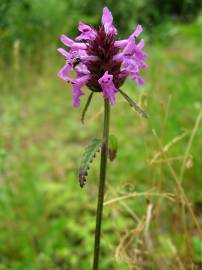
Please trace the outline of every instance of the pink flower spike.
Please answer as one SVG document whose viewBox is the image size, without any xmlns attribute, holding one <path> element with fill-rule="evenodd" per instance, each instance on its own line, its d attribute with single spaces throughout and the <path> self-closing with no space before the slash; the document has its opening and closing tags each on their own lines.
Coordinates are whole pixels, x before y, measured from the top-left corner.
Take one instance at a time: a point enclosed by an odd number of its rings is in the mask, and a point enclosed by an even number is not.
<svg viewBox="0 0 202 270">
<path fill-rule="evenodd" d="M 113 75 L 110 75 L 107 70 L 104 74 L 98 81 L 102 88 L 104 96 L 109 98 L 110 103 L 111 105 L 115 104 L 116 100 L 115 99 L 115 93 L 118 91 L 115 86 L 113 82 Z"/>
<path fill-rule="evenodd" d="M 111 11 L 106 7 L 104 7 L 100 26 L 96 28 L 83 22 L 79 22 L 78 29 L 80 33 L 74 40 L 65 35 L 61 35 L 60 39 L 64 45 L 68 47 L 67 49 L 59 48 L 58 51 L 63 56 L 66 63 L 59 71 L 58 76 L 62 79 L 71 84 L 73 91 L 73 103 L 75 107 L 78 107 L 80 103 L 80 97 L 84 93 L 80 90 L 85 84 L 89 90 L 93 92 L 102 93 L 104 97 L 109 99 L 110 104 L 114 104 L 116 101 L 116 94 L 124 83 L 128 76 L 138 84 L 142 85 L 144 82 L 140 75 L 141 70 L 147 67 L 145 60 L 147 56 L 143 49 L 144 45 L 144 39 L 141 39 L 136 42 L 136 38 L 140 35 L 143 30 L 142 26 L 138 24 L 131 35 L 122 40 L 119 39 L 117 30 L 113 24 L 113 17 Z M 74 72 L 73 78 L 69 77 L 71 72 Z"/>
<path fill-rule="evenodd" d="M 104 7 L 103 10 L 102 21 L 102 25 L 104 26 L 106 33 L 111 33 L 116 35 L 117 33 L 117 29 L 114 27 L 113 22 L 113 18 L 112 14 L 108 8 L 106 7 Z"/>
</svg>

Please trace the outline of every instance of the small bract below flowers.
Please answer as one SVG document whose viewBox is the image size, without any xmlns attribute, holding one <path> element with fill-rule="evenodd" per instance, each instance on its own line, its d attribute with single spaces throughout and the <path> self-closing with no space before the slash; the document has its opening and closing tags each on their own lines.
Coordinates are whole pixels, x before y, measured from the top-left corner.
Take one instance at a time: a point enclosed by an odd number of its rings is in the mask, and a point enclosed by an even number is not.
<svg viewBox="0 0 202 270">
<path fill-rule="evenodd" d="M 121 40 L 117 39 L 118 32 L 113 23 L 113 16 L 107 7 L 103 8 L 102 23 L 98 30 L 97 30 L 90 26 L 80 22 L 78 28 L 81 33 L 75 40 L 75 41 L 64 35 L 61 36 L 61 42 L 70 49 L 67 51 L 62 48 L 57 49 L 65 58 L 66 62 L 63 68 L 59 71 L 58 76 L 65 81 L 71 84 L 73 89 L 72 92 L 74 108 L 80 106 L 80 97 L 84 94 L 81 88 L 86 85 L 92 92 L 102 92 L 104 96 L 108 98 L 111 105 L 116 103 L 116 95 L 122 85 L 128 76 L 138 84 L 143 85 L 144 81 L 140 75 L 140 69 L 143 69 L 147 67 L 144 61 L 147 56 L 147 54 L 142 50 L 144 46 L 144 39 L 142 39 L 136 44 L 136 39 L 143 30 L 141 25 L 137 25 L 135 30 L 127 39 Z M 76 78 L 69 77 L 73 70 L 76 74 Z"/>
</svg>

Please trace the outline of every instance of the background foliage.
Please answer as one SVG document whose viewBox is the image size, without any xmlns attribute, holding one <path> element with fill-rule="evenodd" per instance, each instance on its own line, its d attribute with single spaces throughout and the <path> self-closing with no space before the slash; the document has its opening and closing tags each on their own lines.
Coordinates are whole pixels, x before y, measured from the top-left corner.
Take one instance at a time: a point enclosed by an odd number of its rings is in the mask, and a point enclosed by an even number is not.
<svg viewBox="0 0 202 270">
<path fill-rule="evenodd" d="M 198 227 L 202 225 L 202 194 L 201 121 L 202 37 L 202 20 L 201 1 L 197 0 L 166 1 L 148 0 L 103 1 L 55 0 L 0 0 L 0 124 L 0 270 L 54 270 L 91 269 L 96 202 L 99 159 L 97 155 L 90 172 L 85 189 L 80 189 L 76 173 L 78 168 L 80 156 L 91 138 L 100 138 L 103 107 L 101 96 L 96 96 L 90 109 L 84 126 L 79 122 L 85 97 L 79 110 L 72 109 L 70 89 L 55 76 L 63 61 L 56 51 L 61 33 L 67 33 L 74 38 L 79 20 L 95 25 L 99 24 L 102 7 L 107 4 L 113 11 L 115 23 L 120 30 L 120 36 L 125 36 L 133 30 L 138 21 L 145 27 L 146 50 L 149 54 L 149 69 L 143 74 L 147 84 L 141 89 L 128 80 L 124 86 L 124 90 L 144 107 L 150 115 L 148 122 L 139 118 L 119 96 L 117 105 L 112 107 L 111 133 L 117 135 L 119 147 L 116 161 L 110 163 L 107 183 L 106 204 L 104 211 L 101 270 L 155 269 L 159 270 L 176 269 L 202 269 L 202 237 Z M 162 148 L 167 149 L 164 156 Z"/>
<path fill-rule="evenodd" d="M 113 10 L 114 18 L 121 35 L 130 33 L 134 28 L 134 20 L 143 24 L 152 39 L 153 26 L 161 24 L 163 20 L 175 23 L 179 21 L 189 22 L 197 16 L 202 6 L 202 2 L 199 0 L 163 1 L 151 0 L 133 0 L 119 1 L 107 0 L 94 1 L 90 0 L 81 1 L 77 0 L 72 1 L 62 0 L 45 0 L 41 1 L 37 0 L 1 0 L 0 5 L 0 19 L 1 49 L 8 58 L 9 52 L 13 45 L 16 41 L 20 42 L 23 53 L 32 54 L 43 50 L 52 42 L 53 38 L 57 39 L 61 32 L 66 32 L 71 35 L 75 34 L 76 25 L 81 18 L 88 23 L 95 25 L 99 24 L 101 11 L 103 6 L 107 5 Z"/>
</svg>

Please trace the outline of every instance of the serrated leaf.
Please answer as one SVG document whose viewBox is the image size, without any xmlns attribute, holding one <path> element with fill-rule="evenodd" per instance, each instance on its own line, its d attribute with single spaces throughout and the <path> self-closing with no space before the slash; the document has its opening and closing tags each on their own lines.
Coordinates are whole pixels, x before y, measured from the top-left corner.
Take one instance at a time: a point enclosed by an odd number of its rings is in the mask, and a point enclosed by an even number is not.
<svg viewBox="0 0 202 270">
<path fill-rule="evenodd" d="M 90 167 L 90 163 L 92 163 L 93 159 L 98 151 L 99 151 L 102 143 L 102 140 L 100 139 L 93 139 L 90 143 L 86 148 L 83 154 L 80 165 L 79 170 L 79 182 L 81 187 L 83 187 L 86 181 L 86 178 L 88 174 L 88 171 Z"/>
<path fill-rule="evenodd" d="M 131 107 L 132 107 L 143 117 L 148 118 L 148 116 L 146 112 L 133 100 L 125 93 L 120 89 L 119 90 L 119 91 L 123 97 L 124 97 Z"/>
<path fill-rule="evenodd" d="M 84 121 L 86 113 L 91 102 L 94 92 L 91 92 L 91 93 L 88 98 L 85 106 L 83 110 L 81 118 L 81 121 L 84 125 Z"/>
<path fill-rule="evenodd" d="M 116 157 L 118 149 L 118 141 L 115 135 L 110 135 L 109 137 L 108 152 L 110 161 L 113 161 Z"/>
</svg>

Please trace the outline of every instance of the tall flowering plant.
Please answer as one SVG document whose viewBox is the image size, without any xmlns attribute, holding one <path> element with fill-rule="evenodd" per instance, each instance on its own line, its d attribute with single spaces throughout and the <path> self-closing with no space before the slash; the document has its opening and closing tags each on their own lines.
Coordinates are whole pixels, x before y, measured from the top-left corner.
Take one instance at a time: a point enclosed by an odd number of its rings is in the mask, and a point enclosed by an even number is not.
<svg viewBox="0 0 202 270">
<path fill-rule="evenodd" d="M 124 92 L 120 88 L 128 76 L 139 85 L 143 85 L 144 81 L 140 74 L 140 69 L 145 69 L 148 65 L 143 61 L 147 58 L 147 54 L 143 51 L 144 43 L 144 39 L 141 39 L 137 44 L 136 39 L 143 30 L 141 25 L 137 25 L 133 33 L 126 39 L 122 40 L 118 39 L 118 32 L 116 28 L 113 24 L 113 16 L 107 7 L 104 7 L 101 22 L 101 26 L 97 29 L 84 23 L 80 22 L 78 28 L 80 34 L 73 40 L 65 35 L 61 35 L 61 42 L 69 48 L 68 51 L 62 48 L 58 48 L 58 52 L 64 56 L 65 60 L 65 64 L 57 74 L 63 80 L 72 85 L 73 107 L 80 107 L 80 97 L 84 95 L 82 88 L 85 86 L 90 90 L 90 94 L 87 100 L 82 116 L 83 120 L 94 93 L 102 93 L 104 100 L 104 116 L 103 135 L 101 140 L 95 138 L 87 148 L 82 158 L 79 173 L 80 186 L 83 187 L 88 173 L 89 165 L 98 150 L 101 148 L 100 177 L 98 197 L 98 201 L 96 221 L 95 238 L 94 255 L 93 270 L 98 270 L 100 239 L 105 181 L 106 177 L 107 157 L 113 160 L 113 154 L 116 150 L 116 139 L 112 138 L 109 147 L 109 131 L 110 105 L 116 104 L 116 95 L 121 94 L 135 110 L 145 117 L 147 116 L 141 107 Z M 77 77 L 70 77 L 73 71 Z"/>
</svg>

